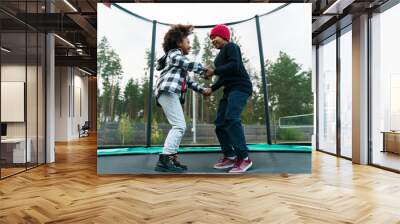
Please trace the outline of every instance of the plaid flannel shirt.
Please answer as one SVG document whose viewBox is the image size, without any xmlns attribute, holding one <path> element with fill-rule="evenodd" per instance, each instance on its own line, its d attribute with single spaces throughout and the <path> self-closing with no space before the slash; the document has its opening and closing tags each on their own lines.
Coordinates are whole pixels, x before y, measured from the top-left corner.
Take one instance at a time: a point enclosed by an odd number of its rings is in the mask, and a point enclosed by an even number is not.
<svg viewBox="0 0 400 224">
<path fill-rule="evenodd" d="M 186 77 L 186 81 L 187 87 L 197 92 L 202 93 L 204 89 L 201 85 L 197 83 L 189 76 L 187 72 L 191 71 L 198 74 L 202 75 L 204 70 L 203 66 L 199 63 L 195 62 L 191 62 L 187 57 L 183 55 L 180 49 L 173 49 L 168 52 L 165 67 L 156 82 L 155 95 L 157 99 L 161 92 L 167 92 L 181 94 L 185 93 L 181 93 L 182 83 Z"/>
</svg>

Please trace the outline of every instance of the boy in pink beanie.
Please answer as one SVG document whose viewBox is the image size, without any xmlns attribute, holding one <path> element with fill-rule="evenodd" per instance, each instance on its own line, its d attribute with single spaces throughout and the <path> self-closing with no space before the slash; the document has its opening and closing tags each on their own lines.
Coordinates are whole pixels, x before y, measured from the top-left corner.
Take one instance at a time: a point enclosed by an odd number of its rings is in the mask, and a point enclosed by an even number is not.
<svg viewBox="0 0 400 224">
<path fill-rule="evenodd" d="M 245 68 L 242 60 L 240 47 L 236 44 L 230 41 L 230 31 L 228 27 L 224 25 L 217 25 L 210 31 L 210 37 L 215 48 L 220 50 L 214 61 L 215 66 L 215 70 L 208 75 L 208 77 L 215 75 L 219 77 L 217 82 L 213 84 L 211 88 L 213 92 L 224 86 L 223 96 L 219 103 L 215 124 L 216 128 L 215 131 L 221 146 L 224 156 L 219 162 L 214 165 L 214 169 L 230 169 L 229 173 L 241 173 L 245 172 L 252 166 L 252 162 L 248 156 L 248 149 L 240 116 L 246 105 L 248 99 L 252 93 L 252 84 Z"/>
</svg>

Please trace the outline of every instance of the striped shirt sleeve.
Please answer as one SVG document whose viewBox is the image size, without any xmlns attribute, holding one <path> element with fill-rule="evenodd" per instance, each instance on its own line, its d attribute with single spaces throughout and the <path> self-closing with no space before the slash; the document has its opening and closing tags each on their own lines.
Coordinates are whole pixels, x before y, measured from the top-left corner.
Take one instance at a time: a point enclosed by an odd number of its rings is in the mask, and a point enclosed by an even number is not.
<svg viewBox="0 0 400 224">
<path fill-rule="evenodd" d="M 188 87 L 192 89 L 192 90 L 196 92 L 203 93 L 204 87 L 200 85 L 200 84 L 196 82 L 189 76 L 187 76 L 187 83 Z"/>
<path fill-rule="evenodd" d="M 204 70 L 202 64 L 200 63 L 191 61 L 179 51 L 175 51 L 170 54 L 171 59 L 170 64 L 174 66 L 179 67 L 187 71 L 191 71 L 198 74 L 202 74 Z"/>
</svg>

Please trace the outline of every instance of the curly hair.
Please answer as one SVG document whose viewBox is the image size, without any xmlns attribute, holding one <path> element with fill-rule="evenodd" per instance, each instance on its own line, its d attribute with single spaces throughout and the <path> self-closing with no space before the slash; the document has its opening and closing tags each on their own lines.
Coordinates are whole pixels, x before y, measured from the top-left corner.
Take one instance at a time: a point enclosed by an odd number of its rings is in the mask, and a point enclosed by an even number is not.
<svg viewBox="0 0 400 224">
<path fill-rule="evenodd" d="M 192 34 L 194 27 L 191 25 L 186 25 L 178 24 L 172 26 L 165 35 L 164 37 L 164 41 L 162 45 L 163 49 L 165 53 L 172 49 L 178 48 L 178 44 L 183 41 L 183 39 Z"/>
</svg>

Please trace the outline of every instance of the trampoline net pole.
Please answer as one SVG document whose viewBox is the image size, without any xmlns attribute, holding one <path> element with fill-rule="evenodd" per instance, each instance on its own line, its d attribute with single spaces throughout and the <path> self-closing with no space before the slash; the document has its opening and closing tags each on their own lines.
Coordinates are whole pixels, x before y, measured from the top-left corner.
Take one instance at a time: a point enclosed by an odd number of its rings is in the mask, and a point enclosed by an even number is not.
<svg viewBox="0 0 400 224">
<path fill-rule="evenodd" d="M 270 123 L 269 109 L 268 108 L 269 103 L 268 94 L 268 90 L 266 74 L 264 61 L 263 48 L 262 43 L 260 26 L 259 21 L 259 17 L 257 14 L 255 17 L 257 33 L 260 60 L 261 72 L 262 81 L 263 85 L 264 105 L 265 118 L 265 122 L 267 131 L 267 142 L 268 144 L 272 144 L 271 132 Z"/>
<path fill-rule="evenodd" d="M 151 55 L 150 74 L 149 80 L 148 105 L 147 103 L 148 109 L 148 117 L 147 121 L 146 138 L 146 143 L 147 147 L 151 147 L 151 141 L 152 121 L 152 109 L 153 89 L 153 83 L 154 69 L 155 51 L 156 33 L 156 29 L 157 21 L 153 20 L 152 40 L 151 51 Z"/>
<path fill-rule="evenodd" d="M 192 94 L 193 98 L 192 105 L 192 124 L 193 144 L 196 144 L 197 143 L 196 134 L 197 136 L 196 129 L 196 119 L 197 119 L 196 115 L 197 111 L 196 104 L 196 94 L 194 91 Z"/>
</svg>

